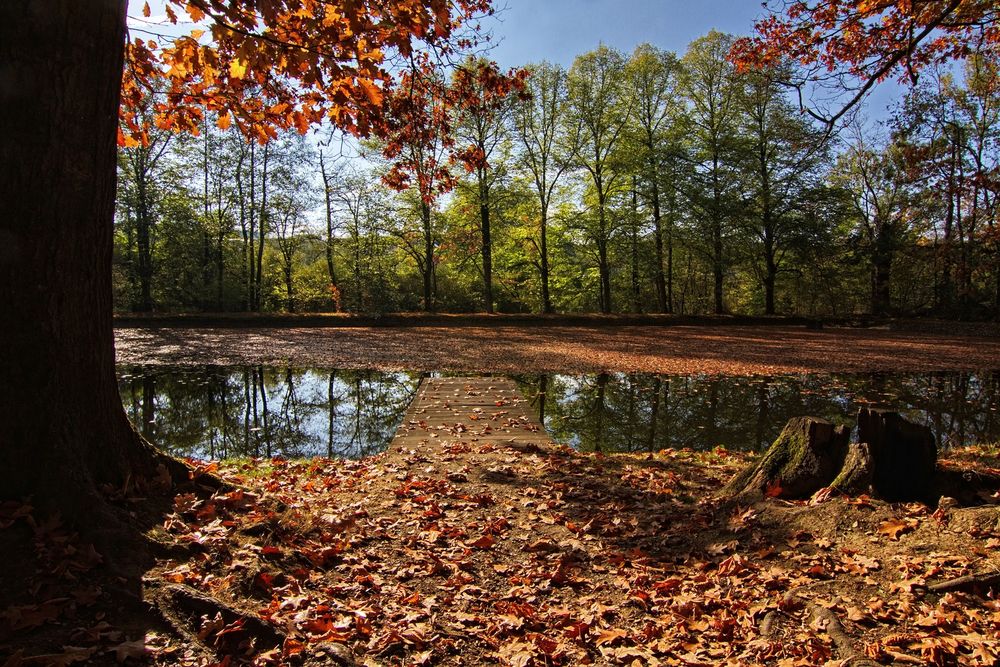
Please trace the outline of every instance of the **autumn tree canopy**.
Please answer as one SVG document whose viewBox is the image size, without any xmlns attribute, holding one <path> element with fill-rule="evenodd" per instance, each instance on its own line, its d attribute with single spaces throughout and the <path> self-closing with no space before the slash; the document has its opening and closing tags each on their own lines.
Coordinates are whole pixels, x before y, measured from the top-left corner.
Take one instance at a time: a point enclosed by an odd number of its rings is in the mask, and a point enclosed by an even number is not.
<svg viewBox="0 0 1000 667">
<path fill-rule="evenodd" d="M 773 64 L 787 57 L 801 66 L 801 78 L 794 82 L 802 94 L 806 85 L 831 86 L 851 91 L 851 98 L 830 111 L 809 108 L 800 96 L 804 109 L 818 119 L 832 124 L 857 105 L 876 84 L 894 77 L 910 84 L 916 83 L 921 70 L 931 65 L 964 58 L 978 52 L 995 51 L 1000 47 L 999 7 L 994 0 L 779 0 L 771 4 L 765 3 L 771 14 L 756 24 L 756 36 L 737 40 L 732 53 L 740 68 Z"/>
<path fill-rule="evenodd" d="M 320 0 L 166 0 L 166 21 L 176 26 L 192 22 L 194 28 L 180 37 L 151 37 L 146 31 L 134 31 L 127 42 L 123 92 L 121 144 L 144 141 L 146 130 L 137 112 L 145 96 L 156 91 L 156 126 L 196 133 L 207 111 L 218 115 L 217 124 L 224 129 L 234 122 L 248 135 L 262 141 L 275 136 L 278 130 L 293 127 L 301 131 L 326 118 L 340 129 L 365 135 L 382 121 L 384 95 L 393 82 L 393 70 L 413 60 L 419 52 L 430 53 L 436 62 L 446 62 L 456 53 L 477 44 L 476 18 L 492 13 L 491 0 L 345 0 L 337 3 Z M 151 12 L 148 3 L 142 6 L 142 14 L 149 19 Z"/>
</svg>

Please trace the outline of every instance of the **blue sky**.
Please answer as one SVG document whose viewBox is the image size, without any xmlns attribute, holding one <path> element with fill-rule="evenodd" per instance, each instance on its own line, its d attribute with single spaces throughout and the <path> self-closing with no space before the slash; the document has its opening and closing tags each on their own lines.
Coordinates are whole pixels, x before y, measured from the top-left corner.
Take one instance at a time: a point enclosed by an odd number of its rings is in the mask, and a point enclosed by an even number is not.
<svg viewBox="0 0 1000 667">
<path fill-rule="evenodd" d="M 628 54 L 639 44 L 646 42 L 682 55 L 690 43 L 713 29 L 739 36 L 752 34 L 755 20 L 765 15 L 759 0 L 496 0 L 499 16 L 485 24 L 493 33 L 496 44 L 489 56 L 505 67 L 512 67 L 546 60 L 569 67 L 577 55 L 590 51 L 603 42 Z M 871 121 L 887 118 L 886 106 L 899 99 L 901 92 L 891 81 L 878 86 L 869 98 L 865 114 Z"/>
<path fill-rule="evenodd" d="M 545 60 L 569 66 L 576 55 L 590 50 L 603 43 L 629 53 L 639 44 L 646 42 L 682 55 L 690 42 L 713 29 L 738 35 L 751 33 L 755 18 L 763 14 L 758 0 L 497 0 L 496 6 L 501 9 L 498 19 L 492 25 L 497 44 L 491 56 L 504 66 L 512 66 Z"/>
</svg>

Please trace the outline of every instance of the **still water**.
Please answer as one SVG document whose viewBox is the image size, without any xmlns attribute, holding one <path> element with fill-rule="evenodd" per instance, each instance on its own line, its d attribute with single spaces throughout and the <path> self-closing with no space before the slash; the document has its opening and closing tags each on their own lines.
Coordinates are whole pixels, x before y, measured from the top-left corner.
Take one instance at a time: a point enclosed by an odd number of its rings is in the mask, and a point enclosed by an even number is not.
<svg viewBox="0 0 1000 667">
<path fill-rule="evenodd" d="M 722 444 L 731 449 L 760 450 L 772 441 L 789 418 L 808 414 L 846 423 L 861 404 L 894 408 L 932 429 L 942 447 L 1000 442 L 1000 371 L 982 373 L 806 375 L 768 377 L 662 376 L 618 373 L 587 375 L 527 375 L 514 378 L 551 435 L 558 441 L 585 451 L 653 451 L 668 447 L 710 449 Z M 385 451 L 421 381 L 421 373 L 258 367 L 119 367 L 120 392 L 129 416 L 148 439 L 175 455 L 209 459 L 250 456 L 359 458 Z"/>
</svg>

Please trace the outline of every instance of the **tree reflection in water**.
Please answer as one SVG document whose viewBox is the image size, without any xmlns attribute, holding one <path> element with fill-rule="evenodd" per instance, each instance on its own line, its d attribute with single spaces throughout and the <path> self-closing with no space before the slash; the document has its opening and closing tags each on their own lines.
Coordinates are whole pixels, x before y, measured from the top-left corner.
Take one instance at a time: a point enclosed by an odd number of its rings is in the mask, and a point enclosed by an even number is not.
<svg viewBox="0 0 1000 667">
<path fill-rule="evenodd" d="M 654 451 L 668 447 L 707 450 L 722 444 L 731 449 L 760 450 L 772 442 L 790 417 L 806 415 L 822 417 L 840 423 L 850 423 L 860 404 L 892 408 L 933 429 L 942 447 L 1000 442 L 1000 372 L 977 373 L 822 375 L 756 377 L 662 376 L 618 373 L 581 376 L 558 375 L 524 376 L 516 378 L 554 439 L 585 451 Z"/>
<path fill-rule="evenodd" d="M 660 376 L 622 373 L 587 375 L 533 375 L 514 378 L 553 438 L 585 451 L 655 451 L 666 447 L 708 449 L 721 445 L 734 449 L 756 450 L 768 446 L 791 416 L 809 415 L 848 423 L 859 405 L 872 404 L 900 410 L 933 430 L 943 447 L 1000 441 L 1000 372 L 978 373 L 843 375 L 816 375 L 761 377 Z M 127 411 L 139 430 L 154 443 L 176 455 L 210 459 L 252 456 L 358 458 L 378 453 L 388 446 L 419 384 L 419 373 L 253 367 L 172 368 L 146 367 L 120 369 L 120 389 Z"/>
<path fill-rule="evenodd" d="M 327 456 L 333 458 L 360 458 L 385 451 L 418 387 L 419 374 L 369 371 L 338 371 L 256 367 L 234 368 L 212 367 L 182 368 L 136 367 L 119 369 L 120 389 L 128 415 L 148 439 L 172 454 L 207 459 L 282 456 L 288 458 Z"/>
</svg>

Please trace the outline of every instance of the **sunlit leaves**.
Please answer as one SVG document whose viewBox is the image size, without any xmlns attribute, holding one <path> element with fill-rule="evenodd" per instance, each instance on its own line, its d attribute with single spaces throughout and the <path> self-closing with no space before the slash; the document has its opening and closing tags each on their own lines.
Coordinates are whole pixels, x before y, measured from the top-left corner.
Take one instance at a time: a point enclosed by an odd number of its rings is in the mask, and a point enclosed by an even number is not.
<svg viewBox="0 0 1000 667">
<path fill-rule="evenodd" d="M 293 128 L 302 131 L 326 118 L 343 130 L 366 135 L 382 126 L 384 93 L 394 85 L 390 60 L 396 54 L 407 57 L 426 49 L 446 58 L 456 51 L 474 45 L 479 38 L 464 26 L 475 16 L 491 12 L 490 0 L 425 0 L 345 0 L 330 3 L 311 0 L 245 0 L 229 3 L 210 3 L 199 0 L 167 0 L 166 21 L 181 27 L 187 19 L 194 24 L 189 34 L 155 43 L 136 36 L 127 44 L 123 92 L 122 120 L 126 133 L 143 142 L 145 132 L 135 113 L 145 97 L 156 98 L 157 125 L 177 131 L 197 132 L 205 112 L 228 113 L 246 136 L 265 142 L 279 129 Z M 210 30 L 212 40 L 204 45 L 199 40 Z M 283 113 L 274 112 L 275 104 L 286 104 Z M 143 6 L 143 16 L 150 18 L 149 5 Z"/>
<path fill-rule="evenodd" d="M 841 75 L 853 78 L 861 95 L 873 84 L 894 76 L 914 84 L 922 70 L 933 64 L 967 57 L 978 51 L 996 51 L 1000 43 L 1000 34 L 995 3 L 990 0 L 930 0 L 922 2 L 907 0 L 853 0 L 846 2 L 789 0 L 756 25 L 756 36 L 739 40 L 731 53 L 741 68 L 773 65 L 789 57 L 805 69 L 807 78 L 817 82 L 831 80 L 846 84 Z"/>
</svg>

